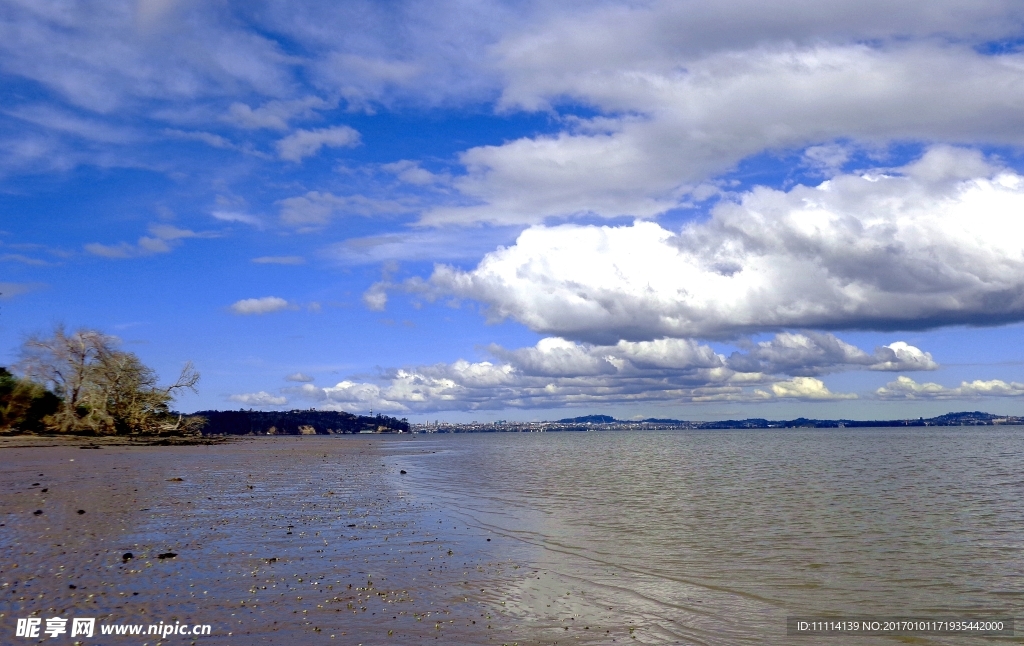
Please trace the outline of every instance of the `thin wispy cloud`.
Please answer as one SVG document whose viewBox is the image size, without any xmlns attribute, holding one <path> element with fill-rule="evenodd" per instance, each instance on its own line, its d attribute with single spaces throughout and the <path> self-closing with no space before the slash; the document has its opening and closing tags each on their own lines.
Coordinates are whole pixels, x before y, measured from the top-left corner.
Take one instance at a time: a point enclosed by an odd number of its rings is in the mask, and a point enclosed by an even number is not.
<svg viewBox="0 0 1024 646">
<path fill-rule="evenodd" d="M 308 130 L 298 130 L 277 142 L 276 147 L 281 159 L 298 162 L 305 158 L 316 154 L 323 148 L 342 148 L 358 146 L 360 142 L 360 134 L 348 126 L 336 126 L 336 127 Z"/>
<path fill-rule="evenodd" d="M 42 283 L 24 283 L 0 281 L 0 299 L 7 300 L 38 290 L 44 289 L 46 285 Z"/>
<path fill-rule="evenodd" d="M 168 253 L 181 244 L 184 240 L 196 238 L 214 238 L 220 235 L 215 232 L 198 232 L 188 229 L 184 229 L 166 224 L 151 224 L 149 228 L 150 235 L 140 237 L 136 243 L 121 242 L 113 245 L 97 243 L 91 243 L 84 245 L 84 249 L 91 254 L 111 259 L 122 259 Z"/>
<path fill-rule="evenodd" d="M 339 196 L 328 192 L 310 191 L 303 195 L 283 199 L 278 202 L 280 209 L 280 221 L 286 225 L 309 231 L 320 229 L 329 224 L 333 219 L 347 215 L 355 215 L 365 217 L 393 215 L 413 211 L 412 206 L 393 199 L 381 199 L 358 195 Z"/>
<path fill-rule="evenodd" d="M 36 266 L 46 266 L 51 264 L 45 261 L 21 254 L 0 254 L 0 262 L 14 262 Z"/>
<path fill-rule="evenodd" d="M 261 391 L 253 393 L 232 394 L 228 398 L 229 401 L 251 406 L 260 407 L 275 407 L 282 406 L 288 403 L 287 397 L 272 394 L 265 391 Z"/>
<path fill-rule="evenodd" d="M 244 213 L 229 211 L 216 210 L 211 212 L 211 216 L 217 220 L 224 222 L 245 224 L 259 228 L 263 227 L 263 222 L 258 217 Z"/>
<path fill-rule="evenodd" d="M 306 260 L 301 256 L 258 256 L 260 257 L 253 258 L 251 262 L 258 264 L 293 265 L 298 265 L 305 264 Z"/>
</svg>

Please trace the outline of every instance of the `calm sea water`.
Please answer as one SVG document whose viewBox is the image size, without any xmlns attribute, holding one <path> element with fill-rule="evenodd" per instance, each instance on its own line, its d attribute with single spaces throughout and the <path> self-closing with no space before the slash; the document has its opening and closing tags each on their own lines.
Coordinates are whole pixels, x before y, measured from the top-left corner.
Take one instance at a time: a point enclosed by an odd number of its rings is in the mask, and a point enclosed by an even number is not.
<svg viewBox="0 0 1024 646">
<path fill-rule="evenodd" d="M 733 644 L 752 643 L 901 643 L 898 638 L 786 637 L 785 618 L 792 615 L 1024 616 L 1024 428 L 1014 427 L 951 428 L 438 435 L 416 440 L 417 451 L 400 457 L 410 494 L 432 502 L 467 525 L 502 536 L 510 557 L 531 571 L 502 592 L 509 613 L 522 622 L 522 639 L 547 640 L 560 625 L 629 626 L 642 643 Z M 902 642 L 945 644 L 1024 641 L 1020 638 L 926 637 Z"/>
</svg>

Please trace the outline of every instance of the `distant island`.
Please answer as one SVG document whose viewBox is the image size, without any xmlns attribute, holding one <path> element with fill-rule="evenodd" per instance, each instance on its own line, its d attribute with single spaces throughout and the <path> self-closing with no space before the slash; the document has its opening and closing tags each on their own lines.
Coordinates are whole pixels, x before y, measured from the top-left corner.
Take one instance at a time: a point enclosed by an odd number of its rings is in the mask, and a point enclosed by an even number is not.
<svg viewBox="0 0 1024 646">
<path fill-rule="evenodd" d="M 551 432 L 569 432 L 632 430 L 831 428 L 958 426 L 1024 425 L 1024 417 L 1003 416 L 982 412 L 954 412 L 930 418 L 879 420 L 826 420 L 803 418 L 788 420 L 771 420 L 759 418 L 719 421 L 695 421 L 664 418 L 648 418 L 640 420 L 620 420 L 608 415 L 589 415 L 542 422 L 524 422 L 506 421 L 457 423 L 440 421 L 426 424 L 411 424 L 406 420 L 383 415 L 365 416 L 344 412 L 309 409 L 288 411 L 216 410 L 200 411 L 192 414 L 207 421 L 202 430 L 203 435 L 328 435 L 351 434 L 424 433 Z"/>
<path fill-rule="evenodd" d="M 659 418 L 650 418 L 639 420 L 619 420 L 607 415 L 590 415 L 543 422 L 512 422 L 504 421 L 492 422 L 413 424 L 410 429 L 414 432 L 441 433 L 497 432 L 536 432 L 626 430 L 727 429 L 817 428 L 909 427 L 944 426 L 1024 425 L 1024 417 L 1004 416 L 977 411 L 969 412 L 953 412 L 930 418 L 916 418 L 881 420 L 850 420 L 846 419 L 826 420 L 803 418 L 788 420 L 771 420 L 759 418 L 718 421 L 694 421 Z"/>
</svg>

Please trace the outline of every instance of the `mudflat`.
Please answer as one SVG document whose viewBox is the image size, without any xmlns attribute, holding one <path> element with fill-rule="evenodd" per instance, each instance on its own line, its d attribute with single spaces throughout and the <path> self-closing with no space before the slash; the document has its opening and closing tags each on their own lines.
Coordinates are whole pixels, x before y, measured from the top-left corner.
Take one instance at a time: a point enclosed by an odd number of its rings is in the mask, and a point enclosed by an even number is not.
<svg viewBox="0 0 1024 646">
<path fill-rule="evenodd" d="M 42 630 L 67 628 L 63 643 L 102 644 L 614 644 L 793 644 L 788 617 L 1015 618 L 1024 611 L 1024 546 L 1019 539 L 1024 520 L 1024 482 L 1019 477 L 1024 427 L 589 433 L 521 433 L 360 436 L 253 437 L 214 445 L 160 446 L 37 438 L 10 439 L 0 453 L 0 643 L 62 643 Z M 1008 635 L 916 633 L 900 636 L 918 644 L 1004 643 Z M 210 625 L 210 635 L 148 635 L 148 626 L 174 629 Z M 71 638 L 72 619 L 96 619 L 95 637 Z M 876 636 L 840 636 L 843 645 L 878 643 Z M 138 625 L 141 635 L 110 634 L 110 629 Z M 34 619 L 36 639 L 16 637 Z"/>
<path fill-rule="evenodd" d="M 379 438 L 293 437 L 241 439 L 222 444 L 191 446 L 150 446 L 26 437 L 4 439 L 0 449 L 0 642 L 35 642 L 14 637 L 18 619 L 32 618 L 69 620 L 62 638 L 87 644 L 196 643 L 208 644 L 413 643 L 519 643 L 529 628 L 503 610 L 507 592 L 532 573 L 509 557 L 515 552 L 503 536 L 466 526 L 411 493 L 394 457 L 423 452 L 416 438 L 383 441 Z M 149 626 L 162 624 L 211 625 L 209 636 L 160 638 L 144 634 Z M 71 618 L 96 618 L 95 637 L 71 639 Z M 143 625 L 143 636 L 99 635 L 103 626 Z M 41 632 L 38 641 L 52 642 Z"/>
</svg>

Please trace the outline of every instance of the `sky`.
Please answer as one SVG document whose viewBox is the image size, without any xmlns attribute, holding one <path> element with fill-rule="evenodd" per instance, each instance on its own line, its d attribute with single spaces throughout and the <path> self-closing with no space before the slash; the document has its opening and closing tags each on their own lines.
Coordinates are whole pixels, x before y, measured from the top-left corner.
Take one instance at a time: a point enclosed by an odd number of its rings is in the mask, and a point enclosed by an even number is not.
<svg viewBox="0 0 1024 646">
<path fill-rule="evenodd" d="M 0 365 L 16 365 L 24 338 L 61 325 L 105 331 L 170 382 L 188 360 L 202 373 L 198 394 L 178 398 L 179 410 L 314 408 L 394 415 L 415 421 L 541 420 L 599 413 L 623 419 L 833 418 L 904 419 L 969 409 L 1024 416 L 1024 5 L 1013 0 L 621 2 L 362 1 L 0 0 Z"/>
</svg>

